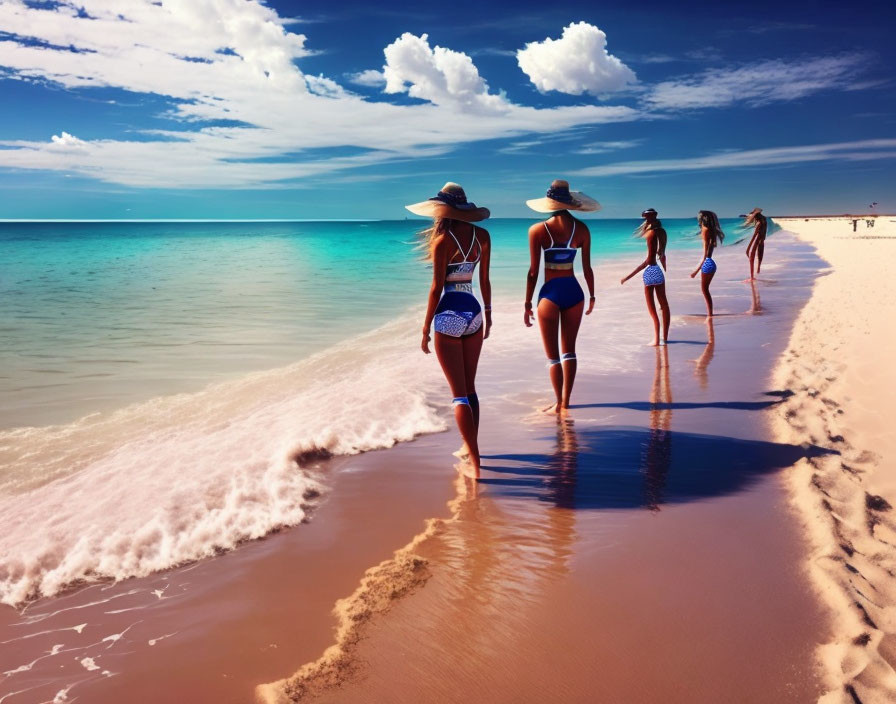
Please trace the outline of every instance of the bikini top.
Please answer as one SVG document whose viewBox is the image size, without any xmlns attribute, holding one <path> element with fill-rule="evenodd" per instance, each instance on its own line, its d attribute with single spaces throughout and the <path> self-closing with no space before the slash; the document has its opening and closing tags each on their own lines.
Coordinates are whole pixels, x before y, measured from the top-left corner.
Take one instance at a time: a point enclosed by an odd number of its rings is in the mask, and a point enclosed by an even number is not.
<svg viewBox="0 0 896 704">
<path fill-rule="evenodd" d="M 459 252 L 463 257 L 462 262 L 448 262 L 444 288 L 445 292 L 460 291 L 473 293 L 472 281 L 475 268 L 481 257 L 481 244 L 477 250 L 477 256 L 475 260 L 467 260 L 475 246 L 479 245 L 475 226 L 473 226 L 473 237 L 469 247 L 465 253 L 453 232 L 449 228 L 449 233 L 456 243 Z"/>
<path fill-rule="evenodd" d="M 552 269 L 572 269 L 577 250 L 576 248 L 570 246 L 573 240 L 575 232 L 575 221 L 573 221 L 572 233 L 568 241 L 565 246 L 556 246 L 552 235 L 546 223 L 543 223 L 545 228 L 551 239 L 551 247 L 544 249 L 544 255 L 545 267 Z"/>
</svg>

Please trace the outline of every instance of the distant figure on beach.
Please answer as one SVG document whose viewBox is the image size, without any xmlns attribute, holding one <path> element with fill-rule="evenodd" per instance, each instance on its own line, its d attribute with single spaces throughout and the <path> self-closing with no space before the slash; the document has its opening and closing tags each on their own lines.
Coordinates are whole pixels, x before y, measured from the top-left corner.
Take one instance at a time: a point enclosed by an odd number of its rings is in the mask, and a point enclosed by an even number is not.
<svg viewBox="0 0 896 704">
<path fill-rule="evenodd" d="M 703 253 L 701 261 L 697 268 L 690 274 L 691 278 L 696 277 L 697 273 L 701 273 L 701 286 L 706 305 L 708 318 L 713 315 L 713 301 L 709 290 L 710 284 L 717 270 L 717 266 L 712 257 L 715 247 L 720 245 L 724 238 L 717 215 L 713 211 L 701 210 L 698 214 L 697 220 L 701 230 L 700 234 L 703 242 Z"/>
<path fill-rule="evenodd" d="M 554 180 L 543 198 L 528 200 L 527 205 L 537 212 L 553 214 L 548 219 L 529 228 L 530 266 L 528 270 L 524 308 L 524 323 L 529 328 L 532 324 L 532 298 L 539 273 L 541 257 L 544 252 L 544 282 L 538 294 L 537 314 L 544 347 L 548 360 L 549 376 L 557 401 L 547 409 L 564 414 L 568 408 L 577 369 L 576 340 L 584 308 L 584 293 L 574 273 L 574 262 L 577 250 L 581 249 L 583 272 L 590 296 L 586 313 L 591 314 L 595 303 L 593 270 L 590 261 L 591 236 L 587 225 L 573 216 L 570 211 L 594 212 L 602 208 L 597 201 L 579 192 L 570 192 L 568 183 L 563 180 Z"/>
<path fill-rule="evenodd" d="M 421 349 L 429 355 L 430 328 L 434 322 L 435 332 L 434 348 L 452 394 L 455 419 L 464 443 L 458 454 L 469 461 L 473 476 L 478 478 L 480 471 L 480 453 L 478 444 L 479 404 L 475 386 L 475 378 L 483 340 L 488 337 L 491 325 L 491 291 L 489 278 L 490 238 L 488 231 L 471 224 L 489 218 L 489 210 L 468 202 L 463 187 L 449 181 L 432 199 L 406 206 L 411 213 L 433 217 L 433 225 L 421 233 L 427 259 L 433 263 L 433 277 L 423 329 Z M 484 331 L 483 326 L 483 311 L 473 293 L 473 277 L 477 262 L 480 266 L 479 280 L 484 309 Z"/>
<path fill-rule="evenodd" d="M 762 213 L 762 208 L 754 208 L 747 216 L 743 226 L 748 227 L 753 226 L 755 230 L 746 250 L 746 254 L 750 263 L 750 281 L 755 280 L 755 275 L 760 272 L 762 262 L 764 253 L 764 244 L 767 232 L 767 219 Z M 758 263 L 755 261 L 758 254 Z M 755 274 L 754 273 L 754 262 L 755 264 Z"/>
<path fill-rule="evenodd" d="M 667 343 L 670 320 L 670 311 L 665 290 L 665 279 L 667 234 L 657 216 L 657 211 L 651 208 L 642 212 L 643 223 L 636 231 L 637 236 L 647 238 L 647 258 L 628 275 L 620 280 L 622 284 L 639 272 L 644 271 L 642 277 L 645 288 L 645 297 L 648 310 L 653 322 L 654 334 L 652 346 L 663 345 Z M 656 301 L 660 305 L 662 316 L 662 338 L 660 338 L 659 318 L 656 309 Z M 657 263 L 658 258 L 663 267 L 661 268 Z"/>
</svg>

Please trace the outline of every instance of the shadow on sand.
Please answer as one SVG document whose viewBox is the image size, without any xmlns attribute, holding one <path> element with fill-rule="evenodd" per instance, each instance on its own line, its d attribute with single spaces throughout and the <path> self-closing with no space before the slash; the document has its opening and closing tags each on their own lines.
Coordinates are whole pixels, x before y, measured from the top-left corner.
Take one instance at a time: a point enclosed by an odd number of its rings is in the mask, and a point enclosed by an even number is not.
<svg viewBox="0 0 896 704">
<path fill-rule="evenodd" d="M 558 421 L 557 448 L 553 454 L 511 454 L 483 456 L 484 477 L 479 482 L 495 496 L 532 498 L 566 508 L 589 509 L 628 509 L 641 507 L 656 511 L 664 504 L 676 504 L 732 494 L 748 489 L 764 476 L 792 465 L 802 458 L 835 453 L 819 446 L 801 446 L 720 436 L 675 432 L 662 427 L 650 428 L 620 426 L 595 428 L 577 432 L 571 420 Z"/>
</svg>

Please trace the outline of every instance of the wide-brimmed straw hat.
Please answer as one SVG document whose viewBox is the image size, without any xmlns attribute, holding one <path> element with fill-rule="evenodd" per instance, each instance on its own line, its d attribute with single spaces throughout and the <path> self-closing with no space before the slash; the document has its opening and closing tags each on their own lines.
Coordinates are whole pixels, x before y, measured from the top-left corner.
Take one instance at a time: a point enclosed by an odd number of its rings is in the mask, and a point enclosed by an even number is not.
<svg viewBox="0 0 896 704">
<path fill-rule="evenodd" d="M 483 207 L 477 207 L 474 203 L 468 202 L 463 188 L 456 183 L 448 182 L 442 188 L 437 195 L 425 201 L 405 206 L 407 210 L 415 214 L 427 217 L 437 217 L 454 219 L 469 222 L 475 222 L 487 219 L 490 215 L 490 211 Z"/>
<path fill-rule="evenodd" d="M 563 210 L 574 210 L 587 212 L 600 210 L 601 206 L 597 201 L 582 193 L 570 191 L 568 182 L 564 180 L 555 180 L 548 189 L 544 198 L 539 198 L 526 201 L 526 205 L 537 212 L 553 212 Z"/>
</svg>

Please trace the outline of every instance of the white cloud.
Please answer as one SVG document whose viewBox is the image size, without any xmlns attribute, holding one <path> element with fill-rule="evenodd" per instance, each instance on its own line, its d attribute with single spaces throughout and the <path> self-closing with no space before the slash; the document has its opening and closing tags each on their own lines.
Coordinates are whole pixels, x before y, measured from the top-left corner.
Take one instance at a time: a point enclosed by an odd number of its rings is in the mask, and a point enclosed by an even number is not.
<svg viewBox="0 0 896 704">
<path fill-rule="evenodd" d="M 624 162 L 591 167 L 580 170 L 575 175 L 598 177 L 631 174 L 707 170 L 791 164 L 830 160 L 859 161 L 889 158 L 896 158 L 896 139 L 876 139 L 860 141 L 748 150 L 728 151 L 693 158 L 636 161 Z"/>
<path fill-rule="evenodd" d="M 632 140 L 622 140 L 601 142 L 578 149 L 575 153 L 585 155 L 606 153 L 622 149 L 632 148 L 638 146 L 643 143 L 644 139 L 636 139 Z"/>
<path fill-rule="evenodd" d="M 425 37 L 402 36 L 386 50 L 392 90 L 404 90 L 428 102 L 418 105 L 397 105 L 353 95 L 327 76 L 306 76 L 296 63 L 310 53 L 303 35 L 291 33 L 275 11 L 255 0 L 73 0 L 45 6 L 30 6 L 19 0 L 1 0 L 0 25 L 8 37 L 0 42 L 0 70 L 15 78 L 49 82 L 78 92 L 102 86 L 162 96 L 170 105 L 171 130 L 154 130 L 135 140 L 99 139 L 60 144 L 58 140 L 38 141 L 7 140 L 0 142 L 0 167 L 58 170 L 125 185 L 176 188 L 201 187 L 254 187 L 304 179 L 326 173 L 447 152 L 459 143 L 557 131 L 579 126 L 637 119 L 639 112 L 628 107 L 587 105 L 546 109 L 519 106 L 491 92 L 468 55 L 438 47 L 430 49 Z M 339 147 L 343 156 L 333 159 L 320 150 Z M 230 126 L 210 126 L 208 122 L 225 120 Z"/>
<path fill-rule="evenodd" d="M 585 22 L 577 22 L 564 28 L 561 38 L 529 43 L 516 53 L 519 65 L 540 92 L 555 91 L 576 95 L 580 95 L 587 92 L 596 95 L 620 90 L 638 82 L 635 73 L 618 58 L 608 53 L 606 49 L 606 34 L 598 28 Z"/>
<path fill-rule="evenodd" d="M 824 90 L 850 88 L 863 61 L 860 55 L 814 58 L 793 61 L 773 60 L 744 65 L 736 68 L 713 69 L 694 75 L 662 82 L 655 85 L 648 97 L 649 104 L 658 109 L 689 109 L 726 106 L 739 102 L 757 106 L 772 102 L 793 100 Z"/>
<path fill-rule="evenodd" d="M 487 84 L 468 55 L 438 46 L 430 48 L 427 34 L 416 36 L 410 33 L 404 33 L 384 50 L 386 61 L 383 72 L 386 82 L 385 93 L 398 93 L 407 92 L 411 97 L 423 99 L 437 105 L 455 105 L 475 111 L 492 112 L 506 111 L 510 104 L 501 96 L 491 94 Z"/>
<path fill-rule="evenodd" d="M 64 131 L 62 131 L 61 135 L 53 135 L 51 138 L 51 143 L 56 146 L 63 148 L 80 148 L 87 144 L 86 142 Z"/>
<path fill-rule="evenodd" d="M 386 78 L 381 71 L 373 70 L 365 70 L 360 72 L 348 75 L 350 82 L 360 85 L 370 87 L 377 87 L 384 86 L 386 82 Z"/>
</svg>

